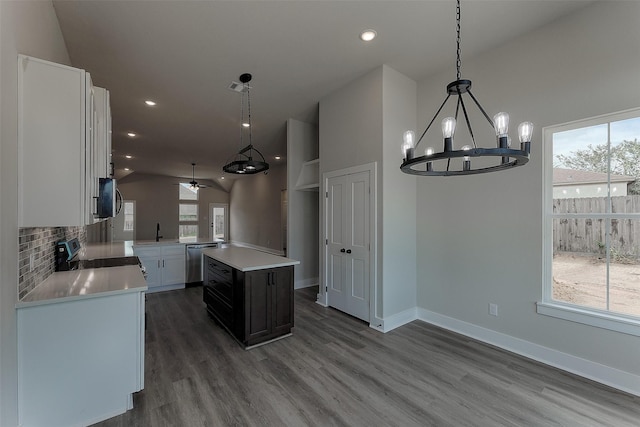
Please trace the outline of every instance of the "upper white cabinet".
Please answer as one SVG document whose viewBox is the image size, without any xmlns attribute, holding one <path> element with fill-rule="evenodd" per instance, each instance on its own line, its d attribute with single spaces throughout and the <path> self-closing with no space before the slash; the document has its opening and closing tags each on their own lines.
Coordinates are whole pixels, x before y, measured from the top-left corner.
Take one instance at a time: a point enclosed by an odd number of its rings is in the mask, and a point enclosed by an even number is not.
<svg viewBox="0 0 640 427">
<path fill-rule="evenodd" d="M 93 223 L 99 177 L 108 175 L 102 173 L 109 160 L 104 158 L 107 149 L 96 148 L 95 144 L 105 132 L 110 136 L 110 119 L 105 113 L 103 124 L 109 128 L 100 132 L 100 112 L 96 110 L 94 91 L 89 73 L 83 70 L 19 54 L 18 67 L 18 143 L 19 192 L 18 209 L 20 227 L 55 226 L 79 226 Z M 101 93 L 100 108 L 108 107 L 108 94 Z"/>
<path fill-rule="evenodd" d="M 109 91 L 103 88 L 94 86 L 93 90 L 95 110 L 95 122 L 94 145 L 96 149 L 94 157 L 94 167 L 96 178 L 105 178 L 111 176 L 111 116 Z"/>
</svg>

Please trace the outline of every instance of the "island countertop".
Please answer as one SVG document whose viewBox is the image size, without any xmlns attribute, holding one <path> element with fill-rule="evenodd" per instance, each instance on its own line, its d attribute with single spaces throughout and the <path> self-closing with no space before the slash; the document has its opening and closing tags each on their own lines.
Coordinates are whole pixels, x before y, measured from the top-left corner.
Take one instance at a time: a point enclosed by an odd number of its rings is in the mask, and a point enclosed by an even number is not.
<svg viewBox="0 0 640 427">
<path fill-rule="evenodd" d="M 243 272 L 297 265 L 300 261 L 244 247 L 230 246 L 226 247 L 209 249 L 202 251 L 203 255 L 207 256 Z"/>
<path fill-rule="evenodd" d="M 51 275 L 43 282 L 25 296 L 16 304 L 16 308 L 26 307 L 36 305 L 64 302 L 77 299 L 98 297 L 120 293 L 147 291 L 147 285 L 144 277 L 139 267 L 135 265 L 128 266 L 77 270 L 56 272 Z"/>
</svg>

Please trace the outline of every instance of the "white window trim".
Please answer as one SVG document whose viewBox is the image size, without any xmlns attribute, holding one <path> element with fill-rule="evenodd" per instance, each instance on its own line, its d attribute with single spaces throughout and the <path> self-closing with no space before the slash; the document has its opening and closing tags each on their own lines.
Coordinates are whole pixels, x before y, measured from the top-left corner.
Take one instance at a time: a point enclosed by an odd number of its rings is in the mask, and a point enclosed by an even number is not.
<svg viewBox="0 0 640 427">
<path fill-rule="evenodd" d="M 553 239 L 552 235 L 553 217 L 553 160 L 552 139 L 553 133 L 601 124 L 613 121 L 619 121 L 640 116 L 640 108 L 627 110 L 543 128 L 543 144 L 542 148 L 543 170 L 542 178 L 543 190 L 543 261 L 542 265 L 543 281 L 543 291 L 542 300 L 537 303 L 537 313 L 566 320 L 636 336 L 640 336 L 640 320 L 636 317 L 556 301 L 552 299 L 552 279 Z M 606 216 L 610 218 L 620 216 L 614 214 L 575 214 L 576 217 L 593 217 Z M 624 218 L 640 218 L 640 214 L 624 214 Z M 564 217 L 568 215 L 558 215 Z"/>
</svg>

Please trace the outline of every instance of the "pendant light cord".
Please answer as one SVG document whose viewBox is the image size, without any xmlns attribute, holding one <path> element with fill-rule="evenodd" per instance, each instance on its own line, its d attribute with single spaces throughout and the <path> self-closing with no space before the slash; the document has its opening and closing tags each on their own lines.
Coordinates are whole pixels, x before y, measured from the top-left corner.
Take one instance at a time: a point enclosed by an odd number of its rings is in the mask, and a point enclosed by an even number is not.
<svg viewBox="0 0 640 427">
<path fill-rule="evenodd" d="M 456 40 L 457 46 L 457 52 L 456 50 L 457 58 L 456 64 L 457 74 L 457 80 L 461 80 L 461 49 L 460 45 L 461 45 L 460 41 L 461 25 L 460 23 L 461 19 L 461 15 L 460 0 L 457 0 L 456 13 L 456 28 L 457 36 Z"/>
</svg>

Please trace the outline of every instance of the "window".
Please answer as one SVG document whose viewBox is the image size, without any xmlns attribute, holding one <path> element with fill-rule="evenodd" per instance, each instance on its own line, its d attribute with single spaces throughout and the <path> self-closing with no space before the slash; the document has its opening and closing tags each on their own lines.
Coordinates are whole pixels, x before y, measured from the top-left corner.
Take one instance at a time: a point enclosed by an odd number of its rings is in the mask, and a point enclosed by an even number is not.
<svg viewBox="0 0 640 427">
<path fill-rule="evenodd" d="M 198 202 L 198 190 L 191 188 L 189 183 L 182 183 L 178 186 L 179 190 L 179 205 L 178 220 L 179 226 L 178 235 L 180 239 L 189 238 L 198 238 L 198 210 L 199 206 Z"/>
<path fill-rule="evenodd" d="M 544 129 L 545 174 L 544 245 L 544 279 L 543 300 L 538 306 L 538 312 L 633 334 L 640 335 L 640 108 Z"/>
</svg>

